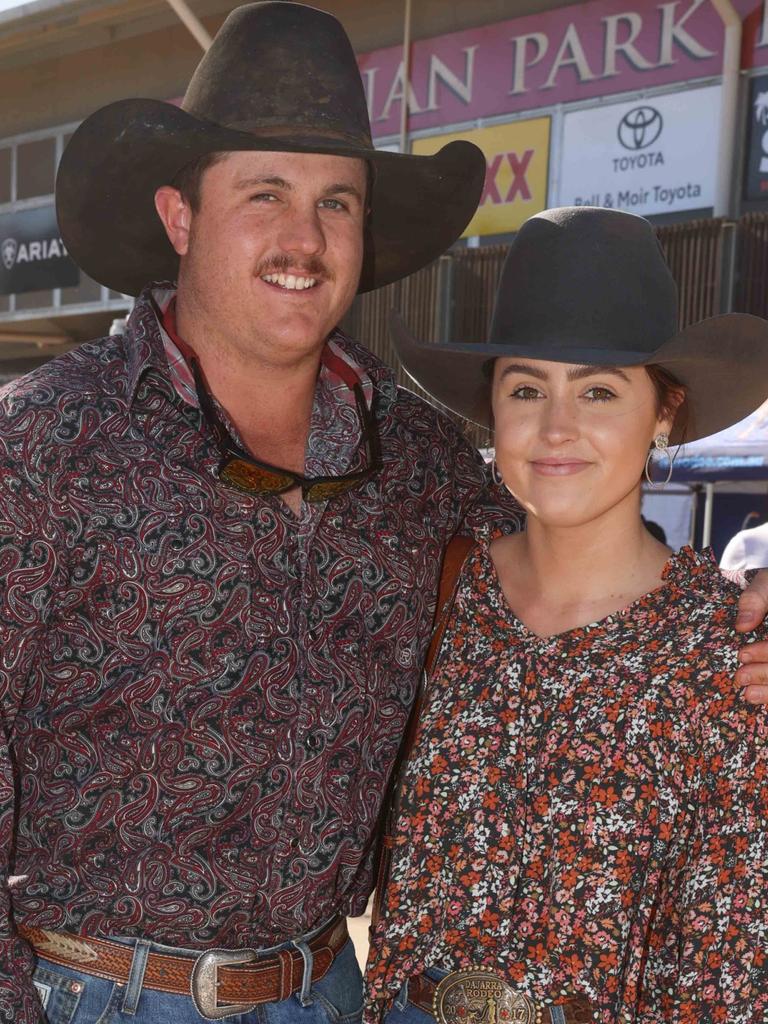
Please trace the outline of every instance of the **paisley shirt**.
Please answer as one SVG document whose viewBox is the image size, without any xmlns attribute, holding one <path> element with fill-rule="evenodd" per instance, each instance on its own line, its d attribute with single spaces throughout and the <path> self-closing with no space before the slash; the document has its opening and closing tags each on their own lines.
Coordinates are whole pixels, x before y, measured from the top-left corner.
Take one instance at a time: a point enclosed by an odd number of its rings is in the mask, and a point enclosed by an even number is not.
<svg viewBox="0 0 768 1024">
<path fill-rule="evenodd" d="M 369 894 L 379 808 L 429 638 L 442 548 L 463 521 L 472 527 L 504 513 L 486 493 L 483 462 L 445 416 L 394 384 L 392 373 L 363 348 L 337 332 L 329 346 L 355 370 L 372 403 L 382 447 L 383 469 L 361 487 L 294 515 L 280 499 L 248 496 L 218 482 L 218 452 L 203 420 L 183 362 L 158 324 L 156 308 L 145 293 L 130 317 L 127 333 L 82 346 L 3 389 L 0 399 L 0 880 L 0 1020 L 38 1021 L 29 948 L 14 935 L 13 922 L 92 935 L 136 935 L 172 945 L 264 947 L 305 932 L 335 914 L 361 914 Z M 365 463 L 359 423 L 348 387 L 324 366 L 317 385 L 306 458 L 307 474 L 339 474 Z M 19 875 L 9 894 L 5 879 Z M 155 293 L 162 306 L 171 293 Z"/>
<path fill-rule="evenodd" d="M 405 979 L 433 966 L 450 970 L 477 965 L 492 967 L 531 998 L 552 1002 L 579 991 L 588 995 L 600 1024 L 764 1024 L 768 1017 L 768 722 L 765 709 L 747 705 L 733 681 L 740 641 L 732 628 L 739 588 L 722 577 L 711 555 L 685 549 L 669 560 L 661 588 L 599 623 L 545 639 L 530 633 L 507 606 L 486 546 L 478 547 L 466 566 L 405 780 L 391 878 L 368 962 L 366 1021 L 377 1022 Z"/>
</svg>

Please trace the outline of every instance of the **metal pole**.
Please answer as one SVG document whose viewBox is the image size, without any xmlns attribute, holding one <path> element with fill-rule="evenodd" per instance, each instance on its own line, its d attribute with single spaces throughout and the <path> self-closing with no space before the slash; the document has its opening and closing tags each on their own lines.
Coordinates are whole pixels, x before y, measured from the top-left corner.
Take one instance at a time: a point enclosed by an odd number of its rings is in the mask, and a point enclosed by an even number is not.
<svg viewBox="0 0 768 1024">
<path fill-rule="evenodd" d="M 715 488 L 714 482 L 705 484 L 705 503 L 702 534 L 702 549 L 707 547 L 711 544 L 713 511 Z"/>
<path fill-rule="evenodd" d="M 719 308 L 718 312 L 723 313 L 732 312 L 734 307 L 737 253 L 736 249 L 737 239 L 736 222 L 728 221 L 723 224 L 721 290 Z"/>
<path fill-rule="evenodd" d="M 168 5 L 172 8 L 179 18 L 202 48 L 206 52 L 212 43 L 212 38 L 200 20 L 191 10 L 185 0 L 167 0 Z"/>
<path fill-rule="evenodd" d="M 411 22 L 412 0 L 405 0 L 402 56 L 403 78 L 403 97 L 401 103 L 400 136 L 400 153 L 406 153 L 408 140 L 408 116 L 409 112 L 408 103 L 410 88 L 410 64 L 411 42 Z"/>
<path fill-rule="evenodd" d="M 741 54 L 742 28 L 741 19 L 730 0 L 710 0 L 724 24 L 724 40 L 718 157 L 714 217 L 725 217 L 729 215 L 731 202 L 738 105 L 738 92 Z"/>
<path fill-rule="evenodd" d="M 689 538 L 688 543 L 692 548 L 695 544 L 696 526 L 698 506 L 699 495 L 701 488 L 697 485 L 691 488 L 692 499 L 689 520 Z"/>
</svg>

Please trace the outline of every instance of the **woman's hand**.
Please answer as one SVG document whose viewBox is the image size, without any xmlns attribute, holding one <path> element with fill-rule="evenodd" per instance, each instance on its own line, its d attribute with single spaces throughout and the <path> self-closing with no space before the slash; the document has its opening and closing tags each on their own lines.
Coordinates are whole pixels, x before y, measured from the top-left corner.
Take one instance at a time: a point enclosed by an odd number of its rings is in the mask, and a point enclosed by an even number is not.
<svg viewBox="0 0 768 1024">
<path fill-rule="evenodd" d="M 740 658 L 742 665 L 735 676 L 738 684 L 745 687 L 744 696 L 749 702 L 757 704 L 768 703 L 768 639 L 747 644 L 741 649 Z M 736 629 L 741 632 L 748 632 L 761 625 L 768 615 L 768 569 L 761 569 L 742 594 L 739 602 Z"/>
</svg>

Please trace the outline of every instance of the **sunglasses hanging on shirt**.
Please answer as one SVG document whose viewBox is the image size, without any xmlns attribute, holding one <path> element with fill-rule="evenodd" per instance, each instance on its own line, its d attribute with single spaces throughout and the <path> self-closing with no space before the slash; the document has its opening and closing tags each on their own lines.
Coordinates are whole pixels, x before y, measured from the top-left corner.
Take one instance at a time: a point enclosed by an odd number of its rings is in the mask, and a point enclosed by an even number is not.
<svg viewBox="0 0 768 1024">
<path fill-rule="evenodd" d="M 263 496 L 281 494 L 295 487 L 300 487 L 305 502 L 322 502 L 359 486 L 380 469 L 381 463 L 379 439 L 375 423 L 359 382 L 352 386 L 366 452 L 366 466 L 362 469 L 336 476 L 308 477 L 289 469 L 281 468 L 255 458 L 236 443 L 216 410 L 215 404 L 206 387 L 198 361 L 193 357 L 190 362 L 196 386 L 199 403 L 205 420 L 215 439 L 221 456 L 218 474 L 221 481 L 246 493 Z"/>
</svg>

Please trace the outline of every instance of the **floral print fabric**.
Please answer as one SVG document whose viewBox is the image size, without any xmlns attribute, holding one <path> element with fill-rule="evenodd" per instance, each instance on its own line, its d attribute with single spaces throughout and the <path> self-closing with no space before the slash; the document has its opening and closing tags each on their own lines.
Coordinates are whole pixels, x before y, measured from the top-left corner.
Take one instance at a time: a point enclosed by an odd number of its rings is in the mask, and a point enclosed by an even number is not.
<svg viewBox="0 0 768 1024">
<path fill-rule="evenodd" d="M 580 991 L 589 997 L 598 1023 L 755 1024 L 768 1020 L 768 729 L 765 711 L 746 704 L 733 680 L 740 640 L 732 628 L 739 588 L 722 577 L 711 555 L 686 549 L 669 559 L 662 588 L 599 623 L 542 640 L 527 630 L 507 606 L 486 547 L 469 557 L 405 778 L 390 884 L 369 957 L 367 1022 L 378 1021 L 405 979 L 433 966 L 454 969 L 481 964 L 494 968 L 532 997 L 551 1002 Z"/>
</svg>

